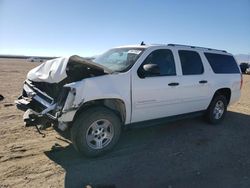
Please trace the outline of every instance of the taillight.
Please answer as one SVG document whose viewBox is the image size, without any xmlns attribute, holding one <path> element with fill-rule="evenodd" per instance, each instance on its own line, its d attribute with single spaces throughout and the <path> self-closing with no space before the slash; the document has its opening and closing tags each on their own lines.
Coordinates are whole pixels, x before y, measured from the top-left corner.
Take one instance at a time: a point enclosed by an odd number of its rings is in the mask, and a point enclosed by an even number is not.
<svg viewBox="0 0 250 188">
<path fill-rule="evenodd" d="M 241 80 L 240 85 L 240 89 L 242 89 L 243 81 L 243 77 L 241 73 Z"/>
</svg>

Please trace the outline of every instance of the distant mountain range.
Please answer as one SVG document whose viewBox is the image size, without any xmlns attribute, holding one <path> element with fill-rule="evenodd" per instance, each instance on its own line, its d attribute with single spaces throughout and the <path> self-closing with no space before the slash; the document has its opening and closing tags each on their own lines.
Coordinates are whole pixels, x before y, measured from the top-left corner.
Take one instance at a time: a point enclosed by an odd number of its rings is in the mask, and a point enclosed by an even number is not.
<svg viewBox="0 0 250 188">
<path fill-rule="evenodd" d="M 234 55 L 236 59 L 238 62 L 239 63 L 246 62 L 250 63 L 250 53 L 248 54 L 238 54 Z"/>
</svg>

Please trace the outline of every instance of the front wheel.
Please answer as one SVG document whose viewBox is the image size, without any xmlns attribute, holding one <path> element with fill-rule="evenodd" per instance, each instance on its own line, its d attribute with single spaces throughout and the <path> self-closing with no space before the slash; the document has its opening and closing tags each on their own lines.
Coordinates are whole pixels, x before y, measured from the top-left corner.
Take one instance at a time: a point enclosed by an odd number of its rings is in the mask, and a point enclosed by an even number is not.
<svg viewBox="0 0 250 188">
<path fill-rule="evenodd" d="M 226 98 L 222 95 L 218 95 L 214 97 L 211 103 L 208 108 L 206 113 L 206 117 L 209 123 L 213 124 L 217 124 L 221 122 L 224 119 L 226 111 L 227 111 L 227 102 Z"/>
<path fill-rule="evenodd" d="M 112 111 L 104 107 L 95 107 L 83 112 L 78 116 L 71 129 L 71 139 L 74 146 L 79 152 L 87 156 L 92 157 L 98 156 L 109 150 L 111 150 L 117 142 L 119 138 L 121 130 L 121 122 L 119 117 Z"/>
</svg>

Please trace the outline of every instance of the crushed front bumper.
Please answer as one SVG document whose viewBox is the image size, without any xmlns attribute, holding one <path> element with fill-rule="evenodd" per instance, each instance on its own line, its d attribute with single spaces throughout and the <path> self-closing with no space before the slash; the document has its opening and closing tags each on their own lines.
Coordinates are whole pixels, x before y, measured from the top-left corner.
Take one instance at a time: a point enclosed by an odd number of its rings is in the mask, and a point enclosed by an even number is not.
<svg viewBox="0 0 250 188">
<path fill-rule="evenodd" d="M 15 102 L 17 108 L 25 112 L 23 116 L 23 119 L 25 123 L 25 126 L 30 126 L 45 125 L 45 127 L 52 124 L 56 127 L 63 131 L 67 129 L 68 123 L 72 122 L 75 114 L 79 106 L 74 107 L 72 106 L 75 94 L 75 90 L 68 87 L 61 88 L 62 89 L 57 97 L 57 100 L 55 100 L 37 87 L 30 81 L 26 80 L 24 83 L 22 95 Z"/>
<path fill-rule="evenodd" d="M 15 101 L 16 107 L 20 110 L 25 111 L 29 109 L 28 105 L 29 105 L 30 102 L 29 101 L 24 99 L 20 97 L 19 98 L 19 99 Z"/>
<path fill-rule="evenodd" d="M 23 117 L 24 121 L 34 122 L 39 123 L 35 120 L 41 119 L 45 119 L 48 121 L 54 121 L 57 119 L 55 110 L 57 106 L 53 98 L 52 98 L 45 93 L 43 92 L 33 85 L 31 81 L 27 80 L 24 83 L 22 95 L 15 102 L 17 108 L 21 110 L 26 112 Z"/>
</svg>

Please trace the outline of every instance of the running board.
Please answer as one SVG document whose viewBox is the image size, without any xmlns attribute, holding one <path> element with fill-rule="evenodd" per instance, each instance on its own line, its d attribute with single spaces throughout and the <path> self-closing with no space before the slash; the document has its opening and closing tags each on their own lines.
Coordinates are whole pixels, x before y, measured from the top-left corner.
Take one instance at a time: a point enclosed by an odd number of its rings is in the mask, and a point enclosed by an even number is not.
<svg viewBox="0 0 250 188">
<path fill-rule="evenodd" d="M 156 119 L 144 121 L 128 124 L 125 125 L 125 127 L 132 128 L 140 128 L 145 127 L 158 126 L 163 124 L 164 123 L 173 122 L 178 120 L 187 119 L 198 117 L 204 115 L 204 112 L 206 111 L 199 111 L 197 112 L 188 113 L 184 114 L 178 115 L 167 117 Z"/>
</svg>

